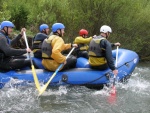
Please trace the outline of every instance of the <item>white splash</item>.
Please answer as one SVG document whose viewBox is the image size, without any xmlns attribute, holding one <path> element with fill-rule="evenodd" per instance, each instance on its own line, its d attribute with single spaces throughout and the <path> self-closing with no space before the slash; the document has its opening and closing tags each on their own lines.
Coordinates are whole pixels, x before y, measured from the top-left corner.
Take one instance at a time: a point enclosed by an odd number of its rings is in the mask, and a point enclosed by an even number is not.
<svg viewBox="0 0 150 113">
<path fill-rule="evenodd" d="M 67 94 L 67 90 L 66 86 L 59 86 L 59 89 L 58 90 L 50 89 L 46 90 L 42 95 L 43 96 L 56 95 L 60 95 L 61 97 L 62 94 L 66 95 Z"/>
</svg>

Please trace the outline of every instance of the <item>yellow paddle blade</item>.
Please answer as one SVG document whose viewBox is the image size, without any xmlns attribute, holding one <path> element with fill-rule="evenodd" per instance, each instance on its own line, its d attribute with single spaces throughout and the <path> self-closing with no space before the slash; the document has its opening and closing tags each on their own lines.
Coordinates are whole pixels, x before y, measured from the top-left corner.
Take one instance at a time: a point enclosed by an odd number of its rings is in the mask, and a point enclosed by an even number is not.
<svg viewBox="0 0 150 113">
<path fill-rule="evenodd" d="M 39 94 L 39 96 L 42 95 L 42 94 L 47 88 L 49 84 L 56 74 L 56 71 L 51 77 L 47 83 L 41 88 L 43 89 L 40 89 Z"/>
<path fill-rule="evenodd" d="M 56 70 L 49 80 L 48 81 L 42 88 L 41 90 L 40 88 L 39 95 L 39 96 L 45 91 L 51 81 L 55 76 L 60 69 L 61 69 L 64 64 L 60 64 L 60 65 Z M 66 57 L 66 59 L 67 59 L 75 48 L 74 46 L 72 49 Z"/>
<path fill-rule="evenodd" d="M 35 71 L 34 65 L 30 66 L 32 67 L 32 71 L 35 84 L 39 92 L 40 92 L 40 85 Z"/>
</svg>

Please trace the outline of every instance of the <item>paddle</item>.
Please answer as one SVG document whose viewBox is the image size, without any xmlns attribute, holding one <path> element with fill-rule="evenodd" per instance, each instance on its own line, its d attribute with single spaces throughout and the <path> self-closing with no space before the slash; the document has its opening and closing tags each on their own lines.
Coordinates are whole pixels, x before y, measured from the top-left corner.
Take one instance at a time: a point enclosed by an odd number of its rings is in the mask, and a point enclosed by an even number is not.
<svg viewBox="0 0 150 113">
<path fill-rule="evenodd" d="M 113 84 L 112 91 L 113 89 L 115 94 L 116 92 L 115 82 L 116 80 L 116 75 L 114 75 Z M 118 47 L 117 45 L 116 57 L 115 67 L 117 68 L 117 64 L 118 56 Z"/>
<path fill-rule="evenodd" d="M 114 75 L 113 80 L 112 88 L 110 94 L 109 101 L 110 103 L 114 103 L 116 99 L 116 86 L 115 88 L 116 75 Z M 118 55 L 118 47 L 117 45 L 116 58 L 115 66 L 117 69 L 117 65 Z"/>
<path fill-rule="evenodd" d="M 55 76 L 60 69 L 61 69 L 64 64 L 63 63 L 61 64 L 60 65 L 56 70 L 48 81 L 42 88 L 39 93 L 39 96 L 45 91 L 51 81 Z M 74 46 L 72 49 L 66 57 L 66 60 L 68 58 L 75 48 Z"/>
<path fill-rule="evenodd" d="M 39 92 L 40 90 L 40 85 L 37 77 L 33 63 L 32 59 L 30 55 L 30 53 L 28 53 L 28 58 L 30 59 L 32 71 L 33 76 L 35 84 L 38 90 Z M 26 45 L 27 48 L 29 48 L 29 47 L 27 39 L 26 34 L 27 33 L 23 32 Z"/>
</svg>

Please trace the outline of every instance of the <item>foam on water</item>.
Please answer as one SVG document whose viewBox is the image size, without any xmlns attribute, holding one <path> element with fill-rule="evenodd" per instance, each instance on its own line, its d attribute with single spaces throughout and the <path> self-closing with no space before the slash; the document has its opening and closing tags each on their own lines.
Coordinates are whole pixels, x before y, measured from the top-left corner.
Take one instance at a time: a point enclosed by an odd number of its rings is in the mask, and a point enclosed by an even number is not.
<svg viewBox="0 0 150 113">
<path fill-rule="evenodd" d="M 19 85 L 23 83 L 23 81 L 22 80 L 12 79 L 11 78 L 10 82 L 9 82 L 3 87 L 4 88 L 0 90 L 0 112 L 7 113 L 5 112 L 17 113 L 21 112 L 22 113 L 26 112 L 30 112 L 38 110 L 40 110 L 39 105 L 39 100 L 37 96 L 37 90 L 35 88 L 34 84 L 28 83 L 29 86 L 21 86 Z"/>
<path fill-rule="evenodd" d="M 129 113 L 133 112 L 140 113 L 148 112 L 150 109 L 149 105 L 150 83 L 149 72 L 148 68 L 139 67 L 135 69 L 135 70 L 128 82 L 124 84 L 120 83 L 116 84 L 117 93 L 117 97 L 116 104 L 112 106 L 107 101 L 107 97 L 111 94 L 109 93 L 110 89 L 111 88 L 105 87 L 104 88 L 104 89 L 98 91 L 86 88 L 87 87 L 81 86 L 75 86 L 71 87 L 65 86 L 59 86 L 61 87 L 47 89 L 43 94 L 42 96 L 38 97 L 38 92 L 35 87 L 34 83 L 29 83 L 30 87 L 24 86 L 23 87 L 19 86 L 15 87 L 11 84 L 18 83 L 18 84 L 23 81 L 17 81 L 12 79 L 10 83 L 7 84 L 4 88 L 0 90 L 0 112 L 23 113 L 75 113 L 79 113 L 77 112 L 84 113 L 97 113 L 101 112 L 106 113 Z M 143 103 L 139 104 L 141 101 L 143 101 Z M 9 87 L 12 86 L 11 88 Z"/>
<path fill-rule="evenodd" d="M 41 95 L 44 96 L 56 95 L 60 95 L 60 97 L 63 93 L 64 95 L 67 94 L 67 90 L 66 86 L 59 86 L 59 89 L 57 90 L 48 89 Z"/>
<path fill-rule="evenodd" d="M 132 75 L 127 84 L 118 84 L 118 87 L 121 89 L 129 90 L 135 93 L 142 94 L 150 95 L 150 81 L 149 83 L 150 79 L 146 79 L 145 80 L 146 76 L 150 76 L 148 75 L 149 71 L 148 69 L 138 68 L 136 68 L 136 72 L 132 74 Z"/>
</svg>

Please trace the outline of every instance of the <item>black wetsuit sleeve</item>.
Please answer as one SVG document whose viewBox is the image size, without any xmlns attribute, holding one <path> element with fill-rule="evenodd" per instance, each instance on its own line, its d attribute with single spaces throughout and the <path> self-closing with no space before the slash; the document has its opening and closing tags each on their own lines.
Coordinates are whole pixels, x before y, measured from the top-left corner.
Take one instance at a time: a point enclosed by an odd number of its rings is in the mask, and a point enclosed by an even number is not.
<svg viewBox="0 0 150 113">
<path fill-rule="evenodd" d="M 112 48 L 116 46 L 115 45 L 114 43 L 111 43 L 111 46 Z"/>
<path fill-rule="evenodd" d="M 116 69 L 114 63 L 112 55 L 112 47 L 110 46 L 112 46 L 110 42 L 106 40 L 102 40 L 101 43 L 101 48 L 102 46 L 105 50 L 105 55 L 108 65 L 111 70 L 115 70 Z"/>
<path fill-rule="evenodd" d="M 22 36 L 20 33 L 18 36 L 13 39 L 12 38 L 11 45 L 11 46 L 15 45 L 21 38 Z"/>
<path fill-rule="evenodd" d="M 7 40 L 4 36 L 0 36 L 0 50 L 3 51 L 6 56 L 18 56 L 22 55 L 26 53 L 26 49 L 17 49 L 11 48 L 9 44 L 8 45 Z"/>
</svg>

